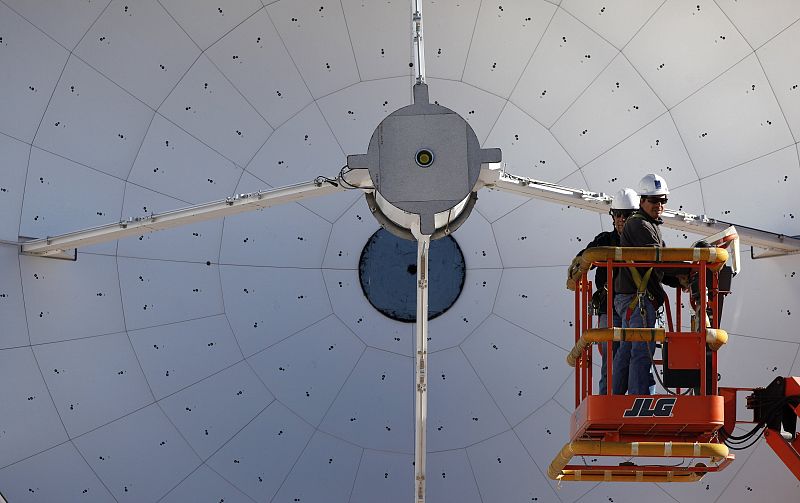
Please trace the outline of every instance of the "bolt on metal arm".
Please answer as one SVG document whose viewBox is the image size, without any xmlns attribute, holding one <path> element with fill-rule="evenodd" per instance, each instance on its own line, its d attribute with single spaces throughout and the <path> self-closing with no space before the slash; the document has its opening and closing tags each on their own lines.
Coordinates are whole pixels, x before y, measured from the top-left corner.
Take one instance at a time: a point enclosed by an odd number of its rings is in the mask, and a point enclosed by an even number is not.
<svg viewBox="0 0 800 503">
<path fill-rule="evenodd" d="M 424 46 L 423 34 L 422 11 L 422 0 L 413 0 L 412 25 L 412 42 L 413 48 L 412 52 L 414 56 L 414 65 L 416 69 L 416 84 L 425 84 L 425 69 Z"/>
</svg>

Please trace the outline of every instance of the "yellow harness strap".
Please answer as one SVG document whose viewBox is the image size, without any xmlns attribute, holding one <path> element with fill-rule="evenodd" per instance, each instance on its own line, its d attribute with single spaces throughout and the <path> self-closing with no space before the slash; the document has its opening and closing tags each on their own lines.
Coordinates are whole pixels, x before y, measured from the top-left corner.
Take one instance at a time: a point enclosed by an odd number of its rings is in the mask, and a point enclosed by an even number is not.
<svg viewBox="0 0 800 503">
<path fill-rule="evenodd" d="M 650 267 L 645 273 L 643 277 L 635 267 L 631 267 L 630 269 L 633 280 L 637 287 L 637 294 L 631 301 L 629 305 L 629 310 L 632 310 L 636 305 L 639 300 L 639 298 L 645 294 L 650 277 L 654 267 Z"/>
</svg>

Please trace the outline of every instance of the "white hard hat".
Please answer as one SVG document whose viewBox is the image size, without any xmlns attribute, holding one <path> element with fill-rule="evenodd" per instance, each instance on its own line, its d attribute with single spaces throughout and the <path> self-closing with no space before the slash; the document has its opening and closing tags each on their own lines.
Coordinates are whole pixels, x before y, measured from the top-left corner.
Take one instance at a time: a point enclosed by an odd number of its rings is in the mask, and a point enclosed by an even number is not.
<svg viewBox="0 0 800 503">
<path fill-rule="evenodd" d="M 639 196 L 632 188 L 623 188 L 614 195 L 611 205 L 611 210 L 636 210 L 639 206 Z"/>
<path fill-rule="evenodd" d="M 668 186 L 664 178 L 657 174 L 650 173 L 646 175 L 640 180 L 638 192 L 640 196 L 650 196 L 665 195 L 669 194 Z"/>
</svg>

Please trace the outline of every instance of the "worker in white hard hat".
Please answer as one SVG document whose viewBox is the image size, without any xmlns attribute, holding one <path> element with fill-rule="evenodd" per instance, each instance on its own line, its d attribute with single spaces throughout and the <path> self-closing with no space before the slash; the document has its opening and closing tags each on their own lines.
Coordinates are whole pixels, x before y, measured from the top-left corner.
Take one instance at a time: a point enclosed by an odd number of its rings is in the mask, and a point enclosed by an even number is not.
<svg viewBox="0 0 800 503">
<path fill-rule="evenodd" d="M 599 233 L 576 257 L 580 257 L 586 249 L 603 246 L 620 246 L 620 236 L 624 228 L 626 219 L 638 209 L 639 197 L 632 188 L 623 188 L 614 195 L 609 213 L 612 218 L 613 230 Z M 597 267 L 594 283 L 596 289 L 592 297 L 592 305 L 593 313 L 598 315 L 597 328 L 603 328 L 608 327 L 607 302 L 607 271 L 605 267 Z M 606 352 L 608 343 L 600 343 L 598 347 L 602 356 L 601 373 L 598 394 L 606 394 L 607 383 L 606 379 L 607 373 Z M 612 314 L 613 326 L 621 327 L 621 318 L 614 312 Z M 616 353 L 619 342 L 613 342 L 612 354 Z M 578 262 L 572 262 L 577 266 Z"/>
<path fill-rule="evenodd" d="M 671 286 L 681 286 L 681 281 L 675 277 L 666 275 L 661 268 L 621 268 L 615 276 L 614 291 L 614 303 L 616 314 L 621 318 L 623 328 L 655 328 L 657 312 L 666 300 L 662 282 Z M 659 175 L 650 173 L 644 176 L 639 183 L 638 192 L 639 196 L 638 210 L 627 219 L 620 238 L 620 246 L 664 247 L 660 226 L 663 222 L 661 217 L 668 200 L 669 191 L 665 179 Z M 614 357 L 612 382 L 613 394 L 652 394 L 655 382 L 650 371 L 655 342 L 638 342 L 622 341 Z"/>
</svg>

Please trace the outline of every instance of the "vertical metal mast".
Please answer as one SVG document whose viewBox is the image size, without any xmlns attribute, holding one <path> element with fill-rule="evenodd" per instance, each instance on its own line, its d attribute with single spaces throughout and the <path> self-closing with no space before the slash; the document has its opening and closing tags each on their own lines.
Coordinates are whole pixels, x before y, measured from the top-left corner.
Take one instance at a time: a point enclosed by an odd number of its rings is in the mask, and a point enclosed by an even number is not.
<svg viewBox="0 0 800 503">
<path fill-rule="evenodd" d="M 431 235 L 422 234 L 420 229 L 421 225 L 417 224 L 411 230 L 418 242 L 417 259 L 417 294 L 416 317 L 415 389 L 415 480 L 414 503 L 425 503 L 426 443 L 427 413 L 427 344 L 428 322 L 428 257 Z M 422 0 L 412 0 L 412 49 L 416 74 L 415 85 L 425 85 L 425 68 L 422 15 Z"/>
<path fill-rule="evenodd" d="M 412 35 L 413 39 L 412 43 L 413 47 L 412 51 L 414 56 L 414 65 L 416 69 L 416 84 L 425 84 L 425 70 L 424 47 L 423 34 L 422 11 L 422 0 L 412 0 Z"/>
<path fill-rule="evenodd" d="M 428 258 L 430 242 L 430 236 L 419 233 L 418 228 L 413 230 L 418 243 L 417 258 L 417 284 L 416 329 L 415 380 L 415 503 L 425 503 L 426 440 L 427 416 L 427 344 L 428 322 Z"/>
</svg>

